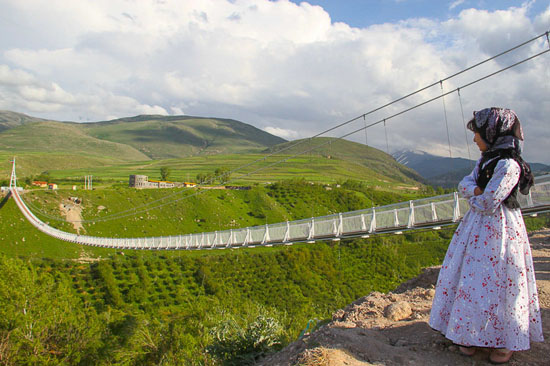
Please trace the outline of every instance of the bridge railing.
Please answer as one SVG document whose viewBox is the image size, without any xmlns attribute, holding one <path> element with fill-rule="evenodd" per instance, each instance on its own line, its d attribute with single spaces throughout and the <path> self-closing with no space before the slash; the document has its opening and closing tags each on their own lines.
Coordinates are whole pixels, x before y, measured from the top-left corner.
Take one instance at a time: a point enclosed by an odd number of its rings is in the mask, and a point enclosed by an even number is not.
<svg viewBox="0 0 550 366">
<path fill-rule="evenodd" d="M 448 194 L 355 211 L 280 223 L 219 231 L 159 237 L 121 238 L 109 238 L 75 234 L 62 231 L 48 225 L 36 217 L 27 207 L 16 189 L 12 189 L 11 193 L 25 218 L 41 231 L 60 240 L 86 245 L 125 249 L 204 249 L 250 247 L 259 245 L 268 246 L 279 244 L 291 244 L 295 242 L 307 242 L 330 239 L 335 240 L 342 238 L 387 233 L 452 224 L 460 220 L 469 208 L 468 200 L 460 197 L 456 192 Z M 550 175 L 536 178 L 536 183 L 527 196 L 518 194 L 518 199 L 524 213 L 532 213 L 550 210 Z"/>
</svg>

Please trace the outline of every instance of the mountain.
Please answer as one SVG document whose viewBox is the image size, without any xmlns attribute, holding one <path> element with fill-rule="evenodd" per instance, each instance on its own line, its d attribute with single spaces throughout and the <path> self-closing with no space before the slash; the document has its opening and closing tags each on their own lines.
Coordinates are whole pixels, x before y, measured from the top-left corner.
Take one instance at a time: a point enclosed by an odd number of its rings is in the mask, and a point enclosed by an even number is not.
<svg viewBox="0 0 550 366">
<path fill-rule="evenodd" d="M 133 147 L 154 160 L 172 158 L 178 158 L 199 155 L 225 154 L 249 152 L 258 152 L 270 146 L 287 141 L 281 138 L 239 121 L 228 119 L 181 116 L 142 115 L 134 117 L 80 125 L 89 135 L 99 139 L 122 143 Z"/>
<path fill-rule="evenodd" d="M 394 158 L 400 163 L 416 171 L 430 184 L 434 186 L 439 186 L 447 188 L 455 188 L 462 178 L 470 173 L 475 165 L 476 161 L 462 158 L 451 158 L 438 156 L 417 150 L 404 150 L 393 154 Z M 528 162 L 535 176 L 538 176 L 550 173 L 550 166 L 544 164 Z"/>
<path fill-rule="evenodd" d="M 4 110 L 0 110 L 0 132 L 15 127 L 28 123 L 43 121 L 45 120 L 28 116 L 24 114 Z"/>
<path fill-rule="evenodd" d="M 372 170 L 373 174 L 380 174 L 398 181 L 417 182 L 425 181 L 416 171 L 399 163 L 390 155 L 380 150 L 358 143 L 342 139 L 326 137 L 317 137 L 317 138 L 297 140 L 276 145 L 266 149 L 266 153 L 282 152 L 279 154 L 290 155 L 300 154 L 305 152 L 304 156 L 312 155 L 327 157 L 333 159 L 338 159 L 352 162 L 358 165 L 366 167 Z"/>
<path fill-rule="evenodd" d="M 88 155 L 113 156 L 125 161 L 140 160 L 152 160 L 187 157 L 195 155 L 248 152 L 258 152 L 269 146 L 284 142 L 285 140 L 237 120 L 183 116 L 143 115 L 109 121 L 86 123 L 63 122 L 42 120 L 13 112 L 1 111 L 0 116 L 0 123 L 2 127 L 0 134 L 0 151 L 36 151 L 41 152 L 62 151 L 66 152 L 85 151 Z"/>
<path fill-rule="evenodd" d="M 160 164 L 169 166 L 174 170 L 173 179 L 193 178 L 200 173 L 209 173 L 220 167 L 235 169 L 266 154 L 284 155 L 285 165 L 278 164 L 267 170 L 267 174 L 256 174 L 250 178 L 253 182 L 298 178 L 331 182 L 350 179 L 367 181 L 371 184 L 379 186 L 392 185 L 401 190 L 405 187 L 418 187 L 422 177 L 413 170 L 400 164 L 391 156 L 379 150 L 359 143 L 326 137 L 294 141 L 290 142 L 249 125 L 232 119 L 180 116 L 142 115 L 101 122 L 83 123 L 52 121 L 38 119 L 13 112 L 0 112 L 0 121 L 5 121 L 4 130 L 0 132 L 0 162 L 6 162 L 0 168 L 7 175 L 10 171 L 9 161 L 12 156 L 17 156 L 18 174 L 22 177 L 47 172 L 57 179 L 64 177 L 79 177 L 90 174 L 116 180 L 126 179 L 127 175 L 139 173 L 154 177 Z M 264 163 L 271 164 L 279 157 L 273 157 Z M 293 155 L 300 157 L 285 160 Z"/>
<path fill-rule="evenodd" d="M 10 111 L 0 111 L 0 161 L 5 162 L 0 168 L 9 172 L 7 161 L 13 156 L 17 156 L 22 175 L 37 174 L 46 170 L 97 167 L 134 162 L 207 155 L 261 152 L 268 147 L 286 141 L 250 125 L 235 120 L 186 116 L 172 116 L 144 115 L 107 121 L 87 123 L 64 122 L 41 119 Z"/>
</svg>

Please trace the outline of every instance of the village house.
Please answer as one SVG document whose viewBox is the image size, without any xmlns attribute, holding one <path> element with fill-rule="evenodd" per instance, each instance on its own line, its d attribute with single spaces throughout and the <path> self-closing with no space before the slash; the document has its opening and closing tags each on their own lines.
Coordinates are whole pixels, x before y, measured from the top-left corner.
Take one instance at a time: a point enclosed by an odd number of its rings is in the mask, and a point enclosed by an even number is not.
<svg viewBox="0 0 550 366">
<path fill-rule="evenodd" d="M 183 185 L 180 183 L 176 183 L 167 181 L 151 180 L 148 179 L 148 176 L 142 175 L 129 175 L 129 187 L 141 189 L 150 188 L 169 188 L 180 187 Z"/>
</svg>

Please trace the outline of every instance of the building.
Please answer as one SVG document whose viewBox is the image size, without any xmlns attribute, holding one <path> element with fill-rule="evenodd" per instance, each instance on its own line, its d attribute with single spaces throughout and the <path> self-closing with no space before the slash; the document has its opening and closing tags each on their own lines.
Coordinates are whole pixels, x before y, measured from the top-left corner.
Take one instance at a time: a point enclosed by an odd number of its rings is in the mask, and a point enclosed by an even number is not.
<svg viewBox="0 0 550 366">
<path fill-rule="evenodd" d="M 149 188 L 148 185 L 148 177 L 144 175 L 130 175 L 129 180 L 129 185 L 130 187 L 139 188 Z"/>
<path fill-rule="evenodd" d="M 48 182 L 42 181 L 33 181 L 32 184 L 34 186 L 43 187 L 41 188 L 46 188 L 48 186 Z"/>
<path fill-rule="evenodd" d="M 172 182 L 166 181 L 148 180 L 148 176 L 142 175 L 130 175 L 129 180 L 129 186 L 135 188 L 141 189 L 150 188 L 173 188 L 182 185 Z"/>
<path fill-rule="evenodd" d="M 148 182 L 150 186 L 150 188 L 173 188 L 176 186 L 173 182 L 165 181 L 149 180 Z"/>
<path fill-rule="evenodd" d="M 58 189 L 58 185 L 54 183 L 50 183 L 46 186 L 48 186 L 48 189 L 52 190 L 56 190 Z"/>
</svg>

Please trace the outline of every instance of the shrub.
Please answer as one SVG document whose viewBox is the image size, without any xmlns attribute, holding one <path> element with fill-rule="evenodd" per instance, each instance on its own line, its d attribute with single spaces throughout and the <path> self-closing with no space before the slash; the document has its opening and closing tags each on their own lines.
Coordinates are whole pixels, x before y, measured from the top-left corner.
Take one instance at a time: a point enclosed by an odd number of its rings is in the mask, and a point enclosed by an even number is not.
<svg viewBox="0 0 550 366">
<path fill-rule="evenodd" d="M 285 338 L 283 328 L 278 321 L 273 318 L 262 315 L 258 315 L 255 320 L 246 326 L 246 328 L 242 327 L 232 318 L 223 321 L 211 330 L 210 334 L 213 338 L 213 342 L 208 348 L 208 352 L 213 356 L 222 361 L 223 365 L 253 365 L 261 358 L 274 351 L 279 349 L 283 343 Z"/>
</svg>

